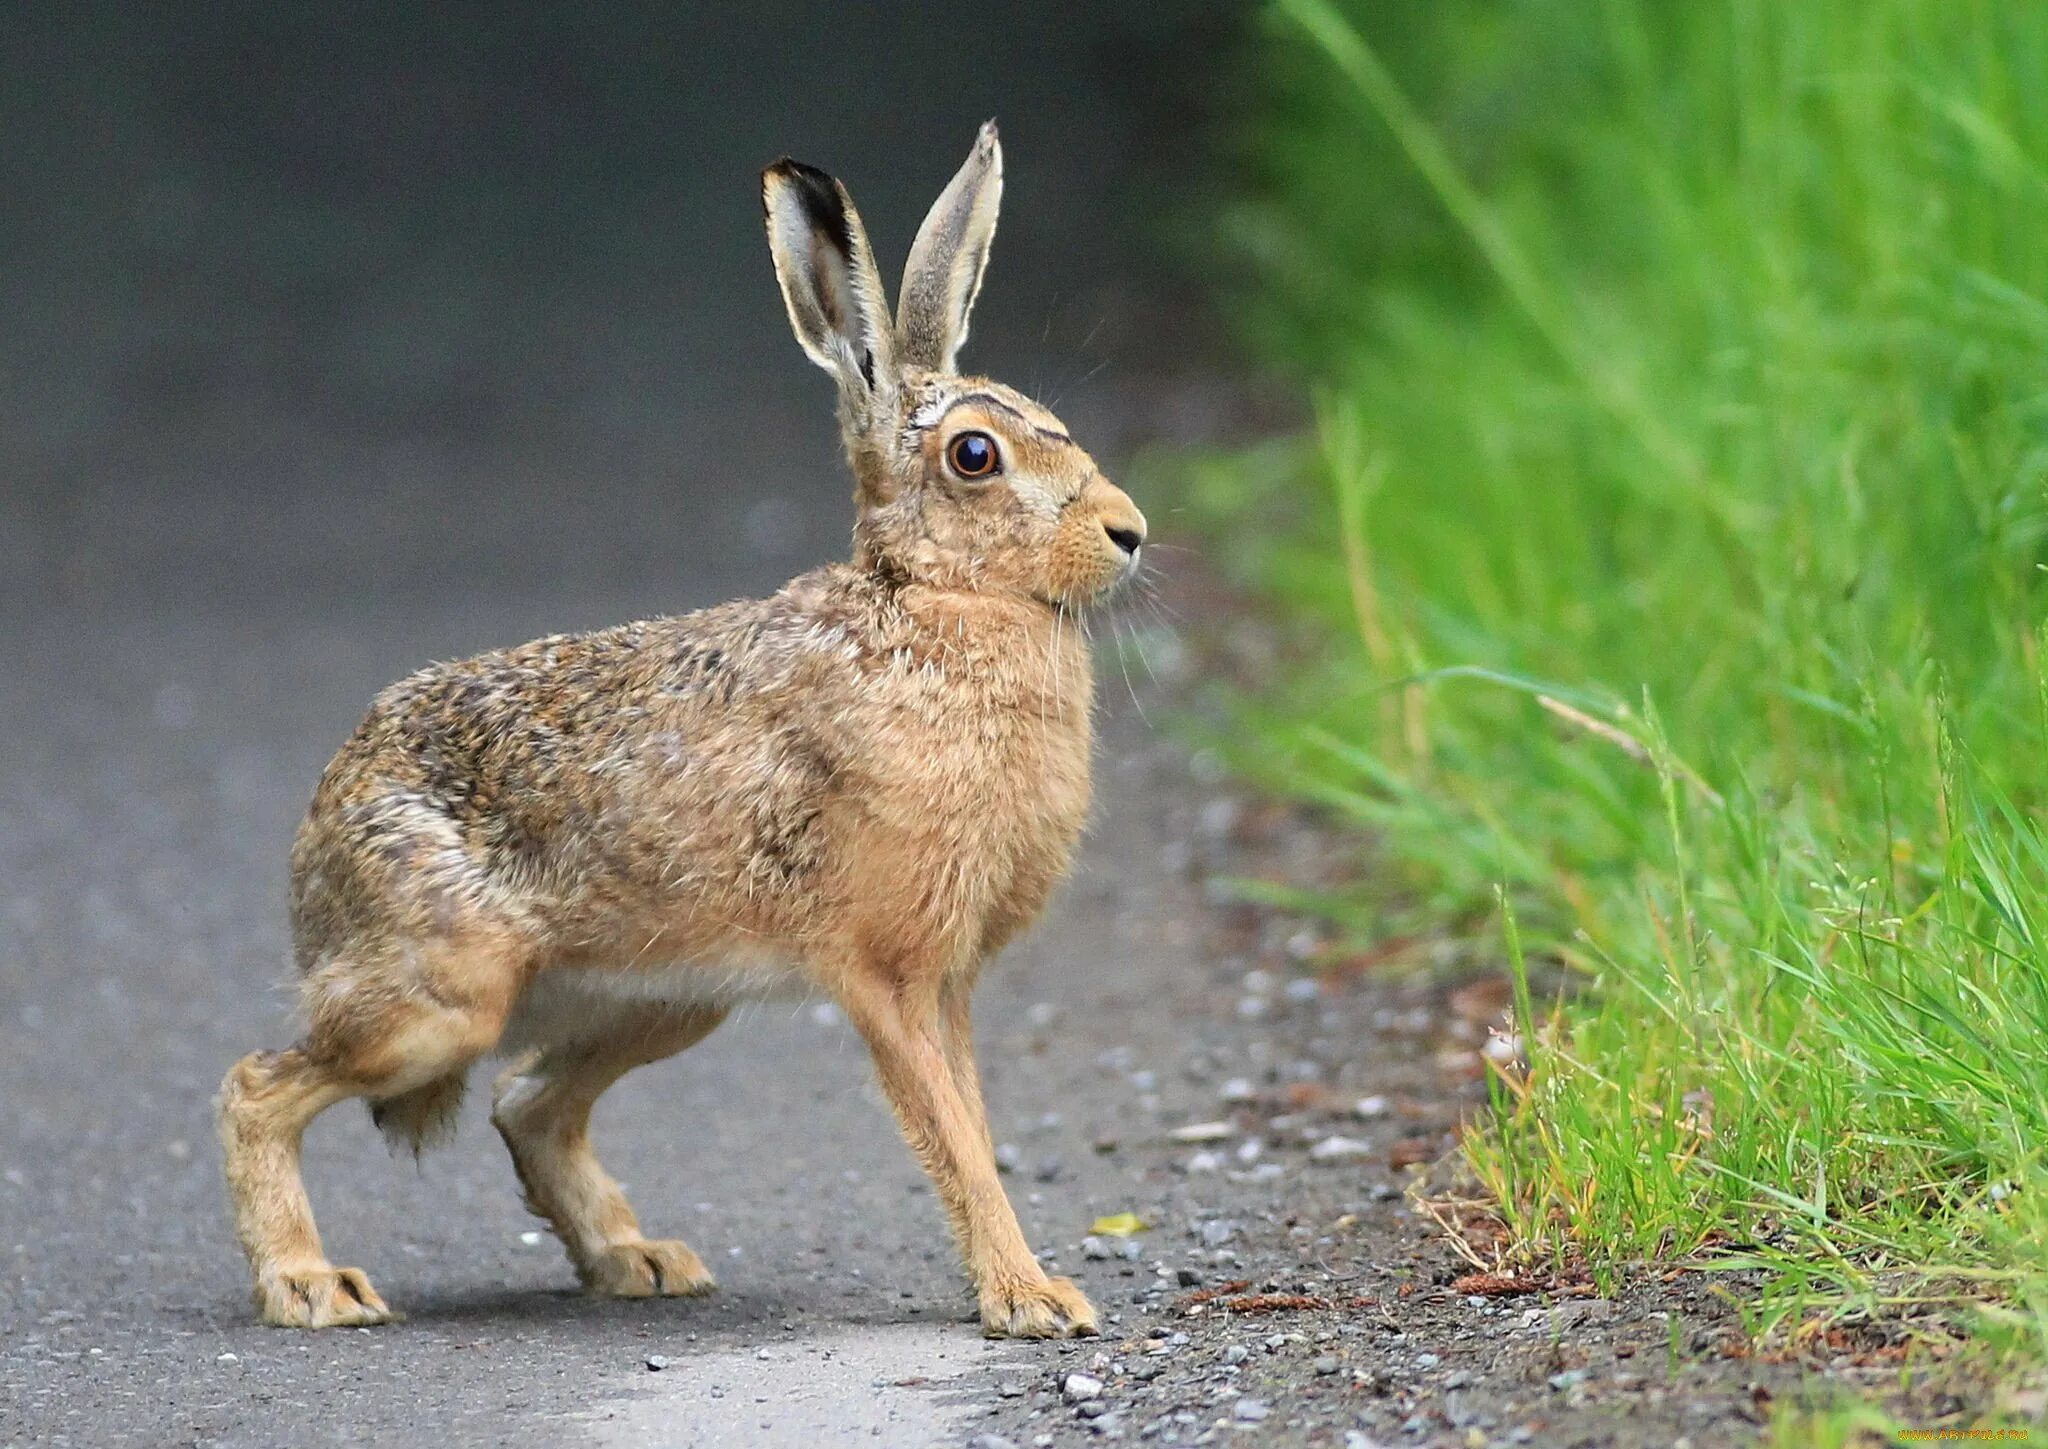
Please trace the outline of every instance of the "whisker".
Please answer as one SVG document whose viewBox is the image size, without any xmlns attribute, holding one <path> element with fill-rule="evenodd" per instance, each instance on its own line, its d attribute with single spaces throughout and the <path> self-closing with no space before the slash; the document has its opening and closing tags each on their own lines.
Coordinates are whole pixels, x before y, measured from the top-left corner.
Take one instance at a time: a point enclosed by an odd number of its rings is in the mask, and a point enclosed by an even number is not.
<svg viewBox="0 0 2048 1449">
<path fill-rule="evenodd" d="M 1132 640 L 1142 666 L 1155 687 L 1160 687 L 1160 680 L 1149 659 L 1149 654 L 1135 628 L 1132 632 Z M 1140 600 L 1147 603 L 1151 601 Z"/>
<path fill-rule="evenodd" d="M 1116 638 L 1116 657 L 1129 695 L 1143 725 L 1149 730 L 1151 726 L 1130 675 L 1124 649 L 1124 631 L 1120 621 L 1112 617 L 1110 622 Z"/>
</svg>

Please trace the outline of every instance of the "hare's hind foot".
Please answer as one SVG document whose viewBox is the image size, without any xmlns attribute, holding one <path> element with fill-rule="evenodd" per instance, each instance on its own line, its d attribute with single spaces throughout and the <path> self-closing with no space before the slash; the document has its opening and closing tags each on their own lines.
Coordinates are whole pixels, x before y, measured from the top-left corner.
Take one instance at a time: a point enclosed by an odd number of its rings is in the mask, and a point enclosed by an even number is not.
<svg viewBox="0 0 2048 1449">
<path fill-rule="evenodd" d="M 630 1070 L 684 1050 L 714 1029 L 725 1013 L 713 1008 L 687 1008 L 649 1019 L 645 1013 L 615 1022 L 612 1030 L 594 1032 L 595 1041 L 560 1044 L 528 1052 L 502 1073 L 495 1087 L 493 1118 L 510 1153 L 531 1210 L 549 1222 L 586 1289 L 593 1294 L 622 1297 L 695 1296 L 710 1292 L 715 1281 L 697 1254 L 681 1241 L 645 1239 L 630 1204 L 596 1157 L 588 1136 L 590 1112 L 600 1095 Z"/>
<path fill-rule="evenodd" d="M 261 1320 L 274 1326 L 306 1328 L 370 1326 L 398 1321 L 403 1316 L 389 1309 L 359 1268 L 339 1268 L 323 1262 L 290 1268 L 269 1268 L 260 1275 L 254 1287 L 254 1304 Z"/>
<path fill-rule="evenodd" d="M 1096 1311 L 1081 1292 L 1066 1278 L 1043 1278 L 1035 1282 L 991 1282 L 979 1296 L 984 1335 L 994 1338 L 1053 1338 L 1095 1335 L 1098 1331 Z"/>
<path fill-rule="evenodd" d="M 579 1276 L 588 1292 L 595 1295 L 634 1298 L 661 1296 L 702 1296 L 716 1288 L 715 1279 L 696 1253 L 679 1240 L 642 1240 L 611 1244 L 595 1252 L 578 1265 Z"/>
</svg>

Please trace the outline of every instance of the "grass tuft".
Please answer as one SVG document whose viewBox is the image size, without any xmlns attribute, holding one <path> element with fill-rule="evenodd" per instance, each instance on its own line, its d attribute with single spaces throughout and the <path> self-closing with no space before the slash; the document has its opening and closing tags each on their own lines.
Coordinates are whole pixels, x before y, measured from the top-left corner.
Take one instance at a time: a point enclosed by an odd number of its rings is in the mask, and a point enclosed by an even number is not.
<svg viewBox="0 0 2048 1449">
<path fill-rule="evenodd" d="M 1603 1274 L 1654 1257 L 1770 1267 L 1779 1277 L 1759 1327 L 1793 1336 L 1823 1307 L 1916 1315 L 1968 1301 L 2048 1353 L 2048 677 L 2041 660 L 2048 486 L 2048 27 L 2033 6 L 1944 0 L 1669 5 L 1653 0 L 1280 0 L 1273 13 L 1269 94 L 1226 238 L 1248 267 L 1241 312 L 1267 356 L 1317 389 L 1313 436 L 1195 469 L 1197 505 L 1233 524 L 1234 564 L 1296 623 L 1305 662 L 1239 710 L 1238 768 L 1349 818 L 1384 841 L 1389 872 L 1331 909 L 1357 931 L 1498 930 L 1506 901 L 1526 1061 L 1467 1150 L 1529 1259 L 1584 1262 Z M 1582 987 L 1560 1003 L 1531 998 L 1522 950 L 1574 973 Z"/>
</svg>

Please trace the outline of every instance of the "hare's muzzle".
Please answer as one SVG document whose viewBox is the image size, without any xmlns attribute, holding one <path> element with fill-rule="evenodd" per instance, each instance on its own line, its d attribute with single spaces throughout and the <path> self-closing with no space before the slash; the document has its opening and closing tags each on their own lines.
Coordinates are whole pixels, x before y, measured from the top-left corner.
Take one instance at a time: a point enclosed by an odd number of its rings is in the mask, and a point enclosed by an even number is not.
<svg viewBox="0 0 2048 1449">
<path fill-rule="evenodd" d="M 1090 603 L 1135 574 L 1148 529 L 1143 515 L 1123 491 L 1098 475 L 1090 479 L 1064 512 L 1059 546 L 1055 549 L 1053 591 L 1063 601 L 1076 604 Z"/>
</svg>

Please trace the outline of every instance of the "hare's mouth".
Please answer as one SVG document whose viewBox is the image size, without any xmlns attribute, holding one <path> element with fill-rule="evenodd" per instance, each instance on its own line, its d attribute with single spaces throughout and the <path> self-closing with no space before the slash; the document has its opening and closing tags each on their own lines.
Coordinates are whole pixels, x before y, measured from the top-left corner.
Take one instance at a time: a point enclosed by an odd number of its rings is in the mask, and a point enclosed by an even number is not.
<svg viewBox="0 0 2048 1449">
<path fill-rule="evenodd" d="M 1142 572 L 1138 559 L 1134 555 L 1115 575 L 1079 596 L 1067 595 L 1058 596 L 1042 595 L 1041 599 L 1060 617 L 1072 617 L 1097 611 L 1113 605 L 1129 591 Z"/>
</svg>

